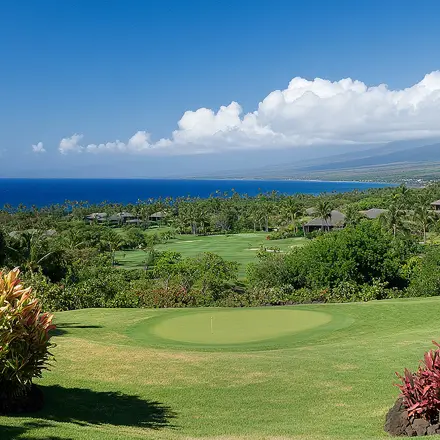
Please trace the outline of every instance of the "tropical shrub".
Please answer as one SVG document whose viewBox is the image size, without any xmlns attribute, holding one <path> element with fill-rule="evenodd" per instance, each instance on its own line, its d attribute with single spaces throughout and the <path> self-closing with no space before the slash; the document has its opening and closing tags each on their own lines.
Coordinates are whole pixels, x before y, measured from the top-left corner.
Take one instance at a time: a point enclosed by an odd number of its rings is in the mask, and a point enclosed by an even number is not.
<svg viewBox="0 0 440 440">
<path fill-rule="evenodd" d="M 331 289 L 329 289 L 325 297 L 327 302 L 350 302 L 379 300 L 389 298 L 394 298 L 398 296 L 402 296 L 402 292 L 397 289 L 391 289 L 387 288 L 387 283 L 376 279 L 369 284 L 357 284 L 353 282 L 343 282 Z"/>
<path fill-rule="evenodd" d="M 41 272 L 23 274 L 25 281 L 31 283 L 34 291 L 44 309 L 52 311 L 60 311 L 98 307 L 135 307 L 139 306 L 139 300 L 130 287 L 130 283 L 135 280 L 146 278 L 150 272 L 135 269 L 127 271 L 111 267 L 107 256 L 104 260 L 98 258 L 88 261 L 89 265 L 78 262 L 73 263 L 69 269 L 69 274 L 59 283 L 51 283 L 49 278 L 45 277 Z"/>
<path fill-rule="evenodd" d="M 136 227 L 131 227 L 126 230 L 125 248 L 130 249 L 139 248 L 145 245 L 146 239 L 144 231 L 140 228 Z"/>
<path fill-rule="evenodd" d="M 72 293 L 69 289 L 65 289 L 64 284 L 51 283 L 50 279 L 40 272 L 35 273 L 22 273 L 22 279 L 25 284 L 31 284 L 33 287 L 33 292 L 39 300 L 41 305 L 44 310 L 53 311 L 61 311 L 70 310 L 78 308 L 79 304 L 72 295 Z"/>
<path fill-rule="evenodd" d="M 171 229 L 163 231 L 160 231 L 158 235 L 160 243 L 165 243 L 169 240 L 175 239 L 177 235 L 175 230 Z"/>
<path fill-rule="evenodd" d="M 270 233 L 267 237 L 268 240 L 277 240 L 290 238 L 295 237 L 300 237 L 304 236 L 304 232 L 303 232 L 302 228 L 295 227 L 294 225 L 290 225 L 288 226 L 283 228 L 277 231 L 274 231 Z"/>
<path fill-rule="evenodd" d="M 195 279 L 197 280 L 196 284 L 199 286 L 201 295 L 204 296 L 212 296 L 214 300 L 221 296 L 222 292 L 228 282 L 234 282 L 237 280 L 238 268 L 238 263 L 225 260 L 221 257 L 211 252 L 205 252 L 191 259 L 191 264 L 194 268 Z"/>
<path fill-rule="evenodd" d="M 131 291 L 133 296 L 137 298 L 139 307 L 154 308 L 167 308 L 186 307 L 197 306 L 197 291 L 189 291 L 183 287 L 175 284 L 167 285 L 166 287 L 162 284 L 152 283 L 148 280 L 138 280 L 131 283 Z"/>
<path fill-rule="evenodd" d="M 16 402 L 25 399 L 31 389 L 33 379 L 41 376 L 43 371 L 48 368 L 48 363 L 51 358 L 50 347 L 51 347 L 49 331 L 55 327 L 52 323 L 53 315 L 46 313 L 42 313 L 39 300 L 33 296 L 31 287 L 25 289 L 18 278 L 19 272 L 18 268 L 6 273 L 0 273 L 0 412 L 8 412 Z"/>
<path fill-rule="evenodd" d="M 309 289 L 295 289 L 290 285 L 286 285 L 279 287 L 265 287 L 263 286 L 250 289 L 243 293 L 238 293 L 232 294 L 227 298 L 229 305 L 225 300 L 223 304 L 218 304 L 226 306 L 230 305 L 232 306 L 249 307 L 275 305 L 284 305 L 306 303 L 319 302 L 323 301 L 322 293 L 317 291 L 313 291 Z"/>
<path fill-rule="evenodd" d="M 410 274 L 410 281 L 407 294 L 412 297 L 431 296 L 436 296 L 440 295 L 440 248 L 434 247 L 429 250 L 426 253 L 422 258 L 419 258 L 419 263 L 412 266 Z"/>
<path fill-rule="evenodd" d="M 323 234 L 302 247 L 294 249 L 287 253 L 258 254 L 259 262 L 255 264 L 251 264 L 248 269 L 248 279 L 251 286 L 262 285 L 277 287 L 290 284 L 296 289 L 302 288 L 315 289 L 331 289 L 347 282 L 360 285 L 367 284 L 372 284 L 375 279 L 387 284 L 391 287 L 406 288 L 407 280 L 401 272 L 402 268 L 408 260 L 417 250 L 413 242 L 408 239 L 394 238 L 390 233 L 383 231 L 377 222 L 363 220 L 357 225 L 348 227 L 342 230 Z"/>
<path fill-rule="evenodd" d="M 257 253 L 258 262 L 248 264 L 247 269 L 247 276 L 248 282 L 251 288 L 259 287 L 263 286 L 268 287 L 281 287 L 287 285 L 291 285 L 297 288 L 304 286 L 305 282 L 304 278 L 300 272 L 301 264 L 301 257 L 298 250 L 294 249 L 290 252 L 285 254 L 280 252 L 269 252 L 264 248 Z"/>
<path fill-rule="evenodd" d="M 0 267 L 5 263 L 6 259 L 6 252 L 7 248 L 5 235 L 3 231 L 0 228 Z"/>
<path fill-rule="evenodd" d="M 403 375 L 396 374 L 402 382 L 397 385 L 401 392 L 401 396 L 403 399 L 403 403 L 407 410 L 409 418 L 423 418 L 432 423 L 438 423 L 440 407 L 440 345 L 433 341 L 437 348 L 429 351 L 425 353 L 424 358 L 416 372 L 412 372 L 406 368 Z"/>
<path fill-rule="evenodd" d="M 62 302 L 55 310 L 65 310 L 65 307 L 59 307 L 70 302 L 72 309 L 85 308 L 116 307 L 132 307 L 137 302 L 128 292 L 130 282 L 140 278 L 145 275 L 144 271 L 138 270 L 125 271 L 113 267 L 103 266 L 93 266 L 88 268 L 84 267 L 73 273 L 62 288 Z"/>
</svg>

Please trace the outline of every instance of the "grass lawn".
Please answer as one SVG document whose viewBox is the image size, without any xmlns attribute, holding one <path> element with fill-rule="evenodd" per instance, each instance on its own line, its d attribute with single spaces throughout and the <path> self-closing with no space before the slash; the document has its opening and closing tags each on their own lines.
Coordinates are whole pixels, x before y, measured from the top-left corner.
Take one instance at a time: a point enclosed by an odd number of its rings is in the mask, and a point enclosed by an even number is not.
<svg viewBox="0 0 440 440">
<path fill-rule="evenodd" d="M 98 309 L 58 313 L 54 352 L 57 361 L 39 382 L 46 396 L 46 406 L 41 412 L 23 417 L 0 417 L 0 440 L 25 439 L 80 440 L 139 439 L 189 440 L 194 439 L 239 440 L 334 440 L 343 439 L 358 440 L 386 438 L 383 428 L 385 414 L 399 392 L 393 385 L 395 372 L 407 367 L 414 368 L 433 339 L 440 340 L 440 298 L 430 298 L 350 304 L 313 305 L 279 308 L 239 309 L 184 309 L 180 310 Z M 210 336 L 210 316 L 214 319 L 214 338 Z M 234 330 L 226 331 L 230 324 Z"/>
<path fill-rule="evenodd" d="M 157 250 L 170 250 L 179 252 L 185 257 L 194 256 L 203 252 L 213 252 L 230 261 L 237 261 L 240 265 L 240 276 L 244 276 L 245 272 L 245 266 L 249 263 L 255 261 L 256 253 L 262 245 L 270 247 L 279 247 L 282 251 L 287 251 L 306 242 L 305 238 L 294 238 L 270 241 L 266 239 L 268 233 L 255 233 L 228 235 L 204 236 L 193 236 L 189 235 L 181 236 L 164 244 L 156 246 Z M 123 251 L 117 252 L 116 259 L 124 268 L 134 268 L 143 267 L 143 262 L 146 256 L 144 252 L 140 250 L 134 250 L 132 251 Z"/>
<path fill-rule="evenodd" d="M 147 229 L 143 232 L 147 235 L 159 234 L 159 233 L 168 231 L 172 229 L 171 227 L 167 226 L 149 226 L 151 227 Z M 125 238 L 126 237 L 126 233 L 129 229 L 120 227 L 117 228 L 113 228 L 113 230 Z"/>
</svg>

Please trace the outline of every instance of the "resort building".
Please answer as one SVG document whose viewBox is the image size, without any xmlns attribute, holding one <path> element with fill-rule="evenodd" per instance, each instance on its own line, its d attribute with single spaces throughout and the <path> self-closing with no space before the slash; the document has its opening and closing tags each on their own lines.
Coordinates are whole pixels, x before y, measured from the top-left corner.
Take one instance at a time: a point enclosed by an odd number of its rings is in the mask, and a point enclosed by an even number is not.
<svg viewBox="0 0 440 440">
<path fill-rule="evenodd" d="M 154 213 L 149 216 L 149 220 L 151 221 L 155 221 L 156 222 L 160 221 L 164 219 L 166 215 L 164 212 L 157 212 L 155 213 Z"/>
<path fill-rule="evenodd" d="M 303 228 L 305 233 L 308 233 L 319 230 L 324 230 L 326 231 L 344 228 L 345 224 L 345 215 L 339 211 L 333 209 L 329 218 L 325 219 L 317 217 L 304 224 Z"/>
<path fill-rule="evenodd" d="M 358 211 L 367 218 L 370 219 L 375 219 L 387 211 L 386 209 L 374 208 L 370 208 L 372 209 L 362 211 Z"/>
<path fill-rule="evenodd" d="M 107 213 L 93 213 L 86 216 L 85 216 L 84 220 L 91 222 L 94 222 L 103 223 L 107 221 L 107 217 L 108 217 Z"/>
<path fill-rule="evenodd" d="M 109 216 L 107 213 L 93 213 L 85 217 L 84 220 L 91 223 L 93 222 L 111 224 L 115 225 L 118 224 L 123 224 L 128 223 L 135 224 L 139 224 L 140 220 L 134 215 L 130 213 L 126 212 L 117 213 Z"/>
</svg>

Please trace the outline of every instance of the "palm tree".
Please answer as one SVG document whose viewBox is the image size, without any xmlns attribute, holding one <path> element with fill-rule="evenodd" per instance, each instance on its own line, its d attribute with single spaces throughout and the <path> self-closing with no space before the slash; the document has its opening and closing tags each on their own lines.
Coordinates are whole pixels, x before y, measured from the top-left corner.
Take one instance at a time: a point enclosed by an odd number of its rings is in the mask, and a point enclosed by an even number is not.
<svg viewBox="0 0 440 440">
<path fill-rule="evenodd" d="M 354 226 L 358 224 L 362 219 L 362 215 L 360 213 L 354 205 L 348 205 L 348 206 L 345 213 L 346 215 L 345 220 L 345 224 L 347 225 Z"/>
<path fill-rule="evenodd" d="M 394 202 L 399 204 L 399 207 L 403 207 L 407 205 L 408 201 L 408 198 L 410 194 L 408 187 L 404 184 L 402 184 L 398 187 L 397 187 L 393 195 L 393 198 Z"/>
<path fill-rule="evenodd" d="M 262 212 L 259 208 L 257 203 L 252 203 L 254 204 L 251 204 L 248 210 L 249 219 L 252 221 L 253 225 L 254 233 L 257 229 L 257 224 L 259 224 L 261 229 L 262 216 Z"/>
<path fill-rule="evenodd" d="M 47 238 L 42 231 L 34 230 L 24 231 L 15 233 L 15 242 L 13 246 L 7 246 L 7 248 L 15 254 L 15 260 L 22 266 L 29 270 L 31 273 L 37 270 L 43 261 L 50 257 L 54 252 L 49 250 L 47 247 Z"/>
<path fill-rule="evenodd" d="M 423 242 L 426 243 L 426 235 L 427 229 L 435 220 L 434 214 L 432 211 L 422 204 L 420 204 L 415 207 L 413 215 L 413 220 L 415 224 L 419 227 L 423 235 Z"/>
<path fill-rule="evenodd" d="M 267 202 L 263 205 L 264 211 L 263 216 L 265 224 L 265 232 L 269 232 L 269 221 L 272 214 L 274 213 L 275 207 L 272 202 Z"/>
<path fill-rule="evenodd" d="M 383 213 L 380 217 L 380 220 L 382 224 L 388 231 L 392 232 L 393 236 L 396 237 L 396 235 L 399 230 L 403 231 L 406 229 L 404 221 L 405 211 L 401 209 L 396 203 L 392 203 L 389 208 L 387 212 Z"/>
<path fill-rule="evenodd" d="M 144 261 L 144 268 L 146 272 L 148 270 L 150 266 L 154 265 L 155 255 L 156 255 L 155 244 L 154 236 L 152 235 L 148 235 L 147 234 L 146 239 L 144 244 L 139 246 L 139 249 L 143 251 L 146 255 L 146 257 Z"/>
<path fill-rule="evenodd" d="M 120 249 L 124 245 L 124 241 L 120 235 L 116 231 L 109 229 L 105 234 L 102 241 L 105 247 L 109 250 L 111 257 L 111 265 L 115 267 L 116 261 L 116 251 Z"/>
<path fill-rule="evenodd" d="M 84 232 L 86 232 L 79 228 L 69 228 L 63 237 L 61 237 L 62 244 L 68 248 L 68 249 L 72 249 L 79 248 L 87 243 Z"/>
<path fill-rule="evenodd" d="M 332 208 L 331 205 L 328 200 L 324 199 L 320 199 L 316 207 L 316 213 L 318 217 L 322 219 L 322 231 L 324 231 L 324 223 L 326 224 L 327 228 L 328 229 L 329 229 L 328 224 L 328 220 L 331 219 Z"/>
<path fill-rule="evenodd" d="M 294 226 L 295 234 L 297 231 L 298 223 L 298 219 L 303 216 L 304 210 L 303 206 L 299 203 L 293 197 L 289 197 L 284 200 L 282 210 L 284 215 L 285 215 L 290 219 L 290 223 Z"/>
</svg>

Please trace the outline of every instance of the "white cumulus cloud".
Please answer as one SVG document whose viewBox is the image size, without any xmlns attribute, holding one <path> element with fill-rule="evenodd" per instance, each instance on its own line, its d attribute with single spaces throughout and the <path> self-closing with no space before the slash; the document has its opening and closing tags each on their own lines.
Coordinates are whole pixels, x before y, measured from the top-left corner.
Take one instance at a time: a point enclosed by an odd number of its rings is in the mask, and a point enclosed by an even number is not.
<svg viewBox="0 0 440 440">
<path fill-rule="evenodd" d="M 84 148 L 79 143 L 83 137 L 83 135 L 81 134 L 75 134 L 70 137 L 63 138 L 60 143 L 59 147 L 59 151 L 63 154 L 67 154 L 72 152 L 77 153 L 78 153 L 82 152 Z"/>
<path fill-rule="evenodd" d="M 36 144 L 33 144 L 32 147 L 32 151 L 35 153 L 45 153 L 46 151 L 42 142 L 41 141 Z"/>
<path fill-rule="evenodd" d="M 273 91 L 262 100 L 255 111 L 244 114 L 241 106 L 235 101 L 215 111 L 205 108 L 185 112 L 177 124 L 178 128 L 168 137 L 152 143 L 149 132 L 139 131 L 126 143 L 118 141 L 80 146 L 81 135 L 76 135 L 62 140 L 59 148 L 62 153 L 73 151 L 131 153 L 166 152 L 180 154 L 210 152 L 224 149 L 249 148 L 293 147 L 299 146 L 382 142 L 440 136 L 440 71 L 435 71 L 425 76 L 423 80 L 408 88 L 399 90 L 390 90 L 387 85 L 369 86 L 362 82 L 348 78 L 333 82 L 318 78 L 311 80 L 298 77 L 292 79 L 286 89 Z"/>
<path fill-rule="evenodd" d="M 122 142 L 118 140 L 113 142 L 109 142 L 104 144 L 90 144 L 85 147 L 86 151 L 94 153 L 105 152 L 128 152 L 139 153 L 147 151 L 151 147 L 150 138 L 150 134 L 144 131 L 138 131 L 129 139 L 127 143 Z"/>
</svg>

